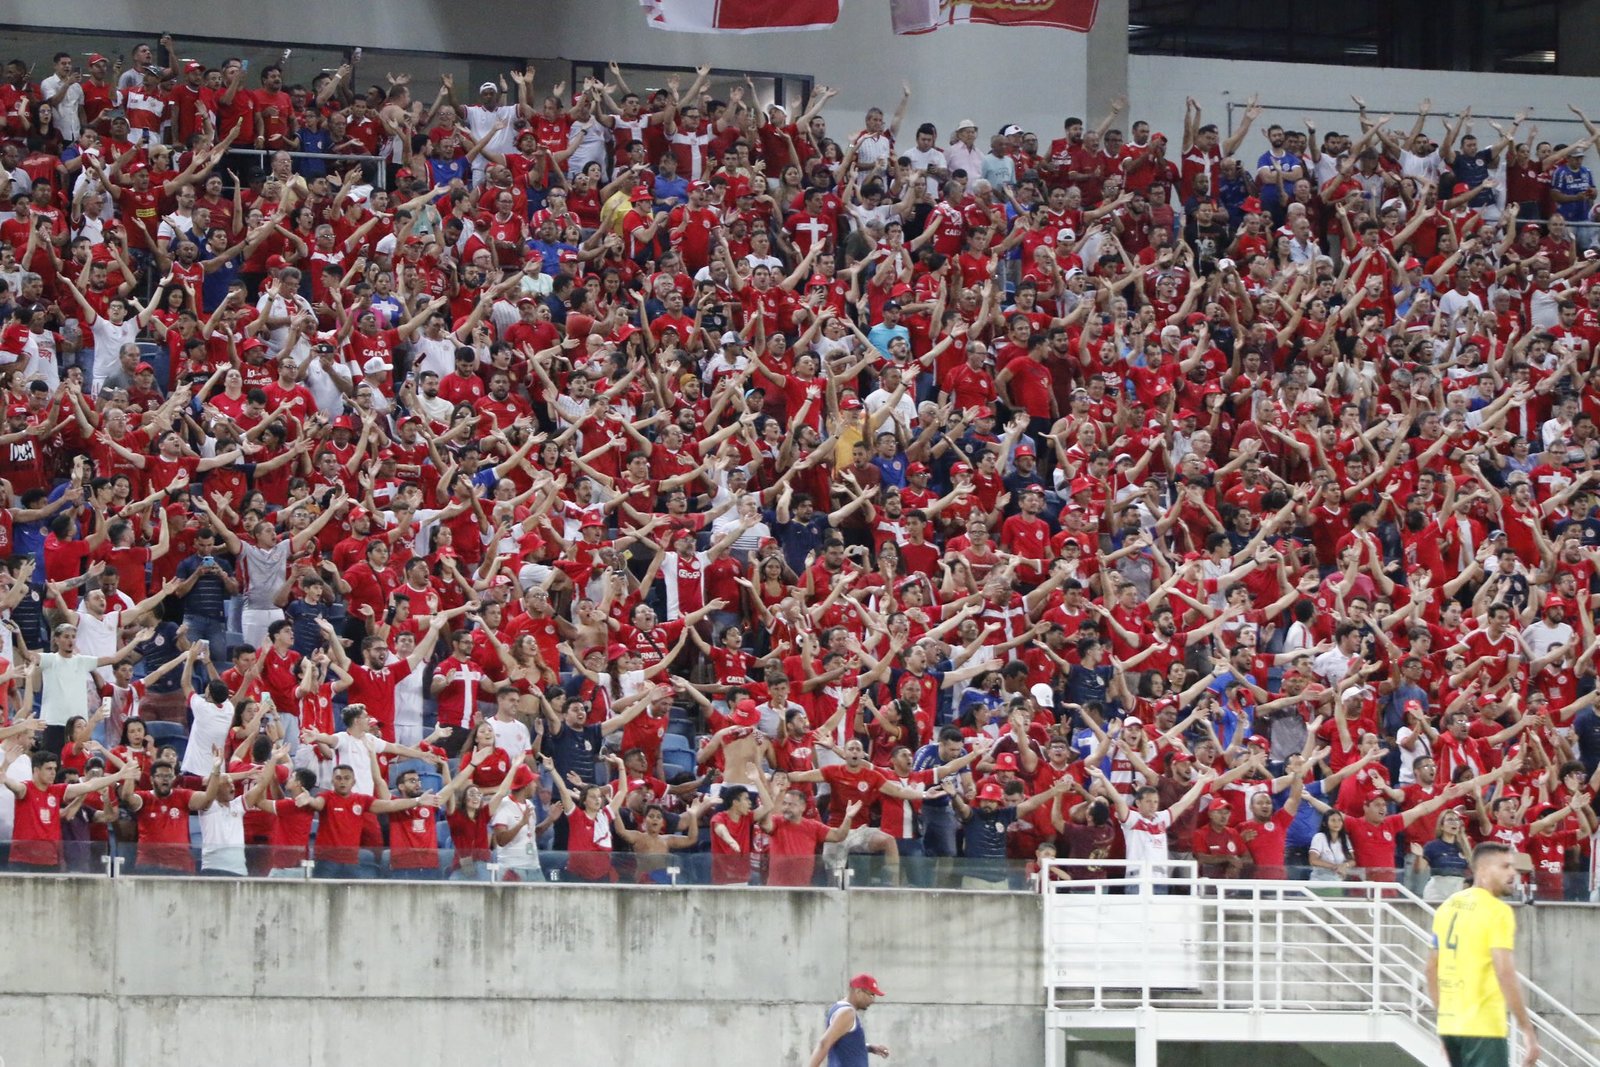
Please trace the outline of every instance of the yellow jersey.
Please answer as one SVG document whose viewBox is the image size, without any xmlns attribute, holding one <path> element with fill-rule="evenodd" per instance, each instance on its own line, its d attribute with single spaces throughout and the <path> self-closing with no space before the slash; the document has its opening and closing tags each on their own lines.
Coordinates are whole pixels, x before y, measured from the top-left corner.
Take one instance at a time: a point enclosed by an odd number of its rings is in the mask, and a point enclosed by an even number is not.
<svg viewBox="0 0 1600 1067">
<path fill-rule="evenodd" d="M 1453 894 L 1438 908 L 1431 927 L 1438 956 L 1439 999 L 1437 1032 L 1441 1035 L 1484 1037 L 1504 1037 L 1508 1035 L 1507 1007 L 1493 965 L 1493 949 L 1513 950 L 1515 935 L 1514 910 L 1496 895 L 1475 886 Z"/>
</svg>

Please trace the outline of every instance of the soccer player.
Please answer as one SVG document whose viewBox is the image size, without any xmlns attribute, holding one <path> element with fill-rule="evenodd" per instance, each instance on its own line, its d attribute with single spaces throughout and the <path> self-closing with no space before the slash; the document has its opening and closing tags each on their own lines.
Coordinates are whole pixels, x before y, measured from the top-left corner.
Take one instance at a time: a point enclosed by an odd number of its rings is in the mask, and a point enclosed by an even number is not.
<svg viewBox="0 0 1600 1067">
<path fill-rule="evenodd" d="M 1452 1067 L 1509 1067 L 1507 1008 L 1515 1018 L 1525 1042 L 1523 1067 L 1535 1066 L 1541 1049 L 1523 1000 L 1514 959 L 1515 916 L 1503 899 L 1514 891 L 1519 877 L 1513 862 L 1514 850 L 1502 842 L 1490 841 L 1477 845 L 1470 860 L 1474 886 L 1451 895 L 1439 908 L 1433 920 L 1434 946 L 1427 967 L 1430 996 L 1437 1011 L 1437 1030 Z"/>
</svg>

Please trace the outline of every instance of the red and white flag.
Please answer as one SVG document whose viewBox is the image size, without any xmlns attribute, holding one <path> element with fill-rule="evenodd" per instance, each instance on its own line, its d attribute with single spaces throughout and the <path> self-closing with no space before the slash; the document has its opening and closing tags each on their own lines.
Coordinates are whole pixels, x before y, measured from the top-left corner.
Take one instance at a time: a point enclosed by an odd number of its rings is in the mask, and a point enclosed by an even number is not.
<svg viewBox="0 0 1600 1067">
<path fill-rule="evenodd" d="M 823 29 L 830 27 L 838 21 L 840 0 L 641 0 L 650 25 L 663 30 L 703 33 L 747 33 Z"/>
<path fill-rule="evenodd" d="M 917 34 L 930 32 L 942 26 L 971 23 L 1021 27 L 1050 27 L 1086 32 L 1093 27 L 1099 0 L 891 0 L 891 16 L 895 34 Z"/>
</svg>

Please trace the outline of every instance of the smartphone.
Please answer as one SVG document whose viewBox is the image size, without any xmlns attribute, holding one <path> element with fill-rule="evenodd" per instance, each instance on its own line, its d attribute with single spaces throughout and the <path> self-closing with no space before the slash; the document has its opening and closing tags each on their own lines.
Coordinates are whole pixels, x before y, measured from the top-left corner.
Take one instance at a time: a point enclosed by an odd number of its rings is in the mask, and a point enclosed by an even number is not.
<svg viewBox="0 0 1600 1067">
<path fill-rule="evenodd" d="M 201 639 L 195 642 L 195 645 L 201 655 L 207 655 L 209 652 L 209 643 L 208 639 Z"/>
<path fill-rule="evenodd" d="M 247 73 L 251 62 L 247 59 L 242 59 L 240 65 L 242 73 Z"/>
</svg>

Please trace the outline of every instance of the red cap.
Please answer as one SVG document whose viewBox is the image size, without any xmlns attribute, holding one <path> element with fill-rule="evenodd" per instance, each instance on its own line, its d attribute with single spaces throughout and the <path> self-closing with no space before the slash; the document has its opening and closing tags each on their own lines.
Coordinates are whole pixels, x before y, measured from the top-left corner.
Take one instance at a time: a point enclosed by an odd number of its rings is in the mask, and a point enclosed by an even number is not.
<svg viewBox="0 0 1600 1067">
<path fill-rule="evenodd" d="M 342 429 L 354 432 L 356 428 L 355 420 L 350 415 L 341 415 L 332 420 L 330 425 L 332 429 Z"/>
<path fill-rule="evenodd" d="M 1016 753 L 1007 751 L 999 754 L 995 757 L 994 764 L 996 771 L 1019 771 L 1019 761 Z"/>
<path fill-rule="evenodd" d="M 629 653 L 629 649 L 624 645 L 619 643 L 608 646 L 606 652 L 608 661 L 615 661 Z"/>
<path fill-rule="evenodd" d="M 1206 313 L 1196 311 L 1187 316 L 1186 323 L 1190 328 L 1204 323 L 1208 321 Z"/>
<path fill-rule="evenodd" d="M 525 764 L 521 764 L 515 770 L 512 775 L 511 787 L 513 791 L 524 788 L 536 781 L 537 777 L 532 769 Z"/>
<path fill-rule="evenodd" d="M 847 396 L 841 400 L 839 406 L 841 411 L 853 411 L 862 409 L 862 403 L 857 397 L 851 396 Z"/>
<path fill-rule="evenodd" d="M 849 987 L 867 992 L 877 997 L 886 996 L 874 977 L 869 974 L 863 973 L 855 976 L 850 980 Z"/>
<path fill-rule="evenodd" d="M 198 61 L 194 60 L 188 60 L 183 63 L 182 69 L 184 73 L 204 70 L 204 65 Z"/>
<path fill-rule="evenodd" d="M 951 472 L 952 476 L 964 474 L 970 474 L 972 470 L 971 464 L 964 462 L 957 462 L 951 466 Z"/>
<path fill-rule="evenodd" d="M 1544 612 L 1555 608 L 1566 610 L 1568 606 L 1567 601 L 1562 596 L 1555 594 L 1551 594 L 1545 601 L 1543 607 Z"/>
<path fill-rule="evenodd" d="M 978 789 L 977 800 L 982 801 L 991 801 L 1003 804 L 1005 795 L 1003 788 L 998 782 L 987 781 Z"/>
<path fill-rule="evenodd" d="M 1082 492 L 1090 492 L 1094 487 L 1094 481 L 1086 477 L 1079 477 L 1074 479 L 1070 484 L 1070 495 L 1076 495 Z"/>
<path fill-rule="evenodd" d="M 638 202 L 642 200 L 654 200 L 653 192 L 646 186 L 641 185 L 634 187 L 630 195 L 630 200 L 634 202 Z"/>
<path fill-rule="evenodd" d="M 1263 207 L 1260 200 L 1256 197 L 1251 196 L 1244 199 L 1240 206 L 1243 212 L 1249 214 L 1258 214 L 1263 213 Z"/>
<path fill-rule="evenodd" d="M 1020 444 L 1014 450 L 1014 456 L 1036 456 L 1036 451 L 1032 445 L 1024 444 Z"/>
<path fill-rule="evenodd" d="M 760 716 L 755 701 L 747 698 L 739 702 L 736 706 L 733 713 L 730 717 L 734 725 L 742 727 L 756 727 L 760 721 Z"/>
<path fill-rule="evenodd" d="M 27 416 L 31 411 L 24 402 L 23 404 L 14 404 L 8 405 L 6 412 L 8 417 L 12 417 Z"/>
<path fill-rule="evenodd" d="M 929 469 L 926 464 L 919 462 L 913 462 L 907 466 L 907 476 L 929 473 Z"/>
<path fill-rule="evenodd" d="M 1419 700 L 1411 699 L 1404 702 L 1403 710 L 1407 712 L 1419 712 L 1423 710 L 1423 705 Z"/>
<path fill-rule="evenodd" d="M 1175 752 L 1170 758 L 1170 762 L 1174 763 L 1187 762 L 1193 762 L 1195 757 L 1191 754 L 1186 752 Z"/>
<path fill-rule="evenodd" d="M 1257 746 L 1264 748 L 1270 748 L 1270 743 L 1266 737 L 1258 734 L 1255 734 L 1248 737 L 1247 744 Z"/>
<path fill-rule="evenodd" d="M 154 372 L 155 368 L 148 362 L 140 362 L 135 369 L 135 373 L 150 372 Z"/>
</svg>

